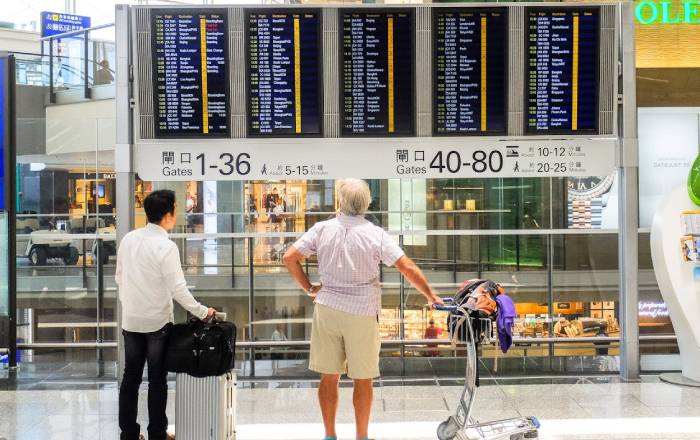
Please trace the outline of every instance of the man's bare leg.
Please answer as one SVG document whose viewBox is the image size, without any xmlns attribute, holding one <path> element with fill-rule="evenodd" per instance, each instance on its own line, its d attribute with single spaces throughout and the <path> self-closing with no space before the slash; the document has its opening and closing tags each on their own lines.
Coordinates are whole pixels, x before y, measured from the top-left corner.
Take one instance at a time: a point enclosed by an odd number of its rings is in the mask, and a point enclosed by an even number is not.
<svg viewBox="0 0 700 440">
<path fill-rule="evenodd" d="M 354 380 L 353 403 L 355 411 L 356 429 L 356 439 L 364 439 L 368 438 L 368 428 L 373 398 L 373 379 L 357 379 L 359 380 Z"/>
<path fill-rule="evenodd" d="M 338 407 L 339 395 L 339 381 L 340 375 L 334 374 L 322 374 L 318 394 L 319 402 L 321 409 L 325 430 L 325 436 L 328 438 L 337 438 L 335 427 L 336 417 Z"/>
</svg>

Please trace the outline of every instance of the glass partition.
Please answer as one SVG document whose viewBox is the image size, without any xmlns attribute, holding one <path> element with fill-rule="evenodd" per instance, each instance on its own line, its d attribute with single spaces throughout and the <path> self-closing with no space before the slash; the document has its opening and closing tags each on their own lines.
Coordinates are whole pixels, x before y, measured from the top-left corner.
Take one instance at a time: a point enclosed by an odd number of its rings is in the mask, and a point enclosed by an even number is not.
<svg viewBox="0 0 700 440">
<path fill-rule="evenodd" d="M 463 280 L 486 277 L 502 284 L 516 303 L 516 345 L 506 356 L 487 346 L 482 352 L 483 366 L 496 372 L 524 373 L 590 371 L 615 370 L 609 358 L 617 355 L 617 223 L 613 218 L 604 230 L 601 223 L 585 231 L 568 228 L 567 179 L 513 179 L 369 180 L 373 200 L 366 218 L 394 235 L 406 252 L 422 268 L 434 288 L 446 297 L 455 294 Z M 259 377 L 308 377 L 308 355 L 313 303 L 289 276 L 280 258 L 294 241 L 317 222 L 334 217 L 337 206 L 334 180 L 296 181 L 279 180 L 235 182 L 135 182 L 136 226 L 146 224 L 141 202 L 153 190 L 165 188 L 175 191 L 181 207 L 173 240 L 177 242 L 194 292 L 206 303 L 228 310 L 238 326 L 244 374 Z M 445 314 L 428 310 L 423 297 L 392 268 L 381 267 L 383 295 L 379 318 L 382 341 L 382 366 L 385 376 L 419 376 L 436 372 L 447 375 L 458 373 L 460 350 L 449 347 Z M 303 263 L 312 280 L 318 279 L 317 262 L 314 256 Z"/>
<path fill-rule="evenodd" d="M 99 108 L 114 109 L 109 101 L 85 101 L 82 94 L 73 102 L 71 112 L 46 104 L 53 101 L 53 92 L 85 87 L 85 80 L 93 75 L 86 71 L 85 33 L 53 42 L 43 56 L 16 54 L 15 96 L 19 105 L 15 108 L 16 146 L 16 233 L 17 333 L 23 377 L 43 377 L 44 372 L 64 369 L 74 375 L 96 377 L 115 376 L 117 329 L 117 293 L 114 278 L 116 247 L 115 223 L 116 219 L 114 160 L 114 110 L 100 113 Z"/>
</svg>

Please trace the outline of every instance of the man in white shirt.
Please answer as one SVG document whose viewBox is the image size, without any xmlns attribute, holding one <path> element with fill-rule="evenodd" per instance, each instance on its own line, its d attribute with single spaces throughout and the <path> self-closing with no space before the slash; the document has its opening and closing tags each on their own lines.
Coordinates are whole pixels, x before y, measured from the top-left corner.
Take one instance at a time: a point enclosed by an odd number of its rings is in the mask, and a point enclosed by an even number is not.
<svg viewBox="0 0 700 440">
<path fill-rule="evenodd" d="M 180 262 L 179 251 L 175 243 L 168 238 L 168 232 L 174 228 L 176 221 L 175 211 L 176 207 L 174 191 L 160 190 L 150 193 L 144 201 L 144 209 L 149 222 L 145 227 L 128 233 L 120 243 L 117 259 L 116 277 L 121 305 L 125 356 L 125 367 L 119 395 L 119 422 L 122 440 L 134 440 L 143 439 L 137 419 L 138 395 L 145 363 L 148 362 L 148 407 L 149 419 L 148 432 L 150 440 L 165 440 L 170 438 L 167 433 L 168 420 L 166 415 L 167 397 L 167 373 L 165 362 L 168 334 L 173 322 L 173 299 L 194 316 L 201 319 L 211 317 L 216 311 L 197 302 L 188 289 Z"/>
</svg>

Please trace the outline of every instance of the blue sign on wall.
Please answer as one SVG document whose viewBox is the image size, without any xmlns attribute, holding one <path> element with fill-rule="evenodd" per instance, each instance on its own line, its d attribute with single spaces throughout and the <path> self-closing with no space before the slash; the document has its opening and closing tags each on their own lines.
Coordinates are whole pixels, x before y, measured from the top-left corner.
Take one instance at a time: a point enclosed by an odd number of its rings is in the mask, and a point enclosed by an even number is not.
<svg viewBox="0 0 700 440">
<path fill-rule="evenodd" d="M 41 14 L 41 36 L 46 37 L 84 29 L 90 28 L 91 24 L 91 18 L 87 16 L 83 16 L 72 14 L 43 11 Z"/>
</svg>

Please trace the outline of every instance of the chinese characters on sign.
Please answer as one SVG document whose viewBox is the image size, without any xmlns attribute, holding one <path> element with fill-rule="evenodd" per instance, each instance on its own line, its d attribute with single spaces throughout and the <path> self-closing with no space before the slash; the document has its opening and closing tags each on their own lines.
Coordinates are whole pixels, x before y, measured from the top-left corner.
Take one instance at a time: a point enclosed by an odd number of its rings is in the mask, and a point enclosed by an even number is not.
<svg viewBox="0 0 700 440">
<path fill-rule="evenodd" d="M 87 29 L 91 27 L 91 18 L 87 16 L 82 16 L 71 14 L 43 11 L 41 14 L 41 37 L 47 37 L 84 29 Z"/>
<path fill-rule="evenodd" d="M 243 140 L 230 143 L 175 143 L 155 149 L 153 144 L 139 145 L 136 163 L 140 177 L 149 180 L 174 180 L 189 179 L 212 180 L 267 179 L 297 178 L 302 179 L 330 179 L 347 177 L 372 178 L 412 178 L 529 177 L 607 175 L 614 167 L 615 140 L 528 140 L 492 141 L 436 140 L 427 138 L 392 142 L 377 139 L 364 142 L 330 143 L 322 139 L 285 140 L 263 143 Z M 353 155 L 345 154 L 351 148 Z M 286 154 L 279 154 L 282 148 Z"/>
</svg>

